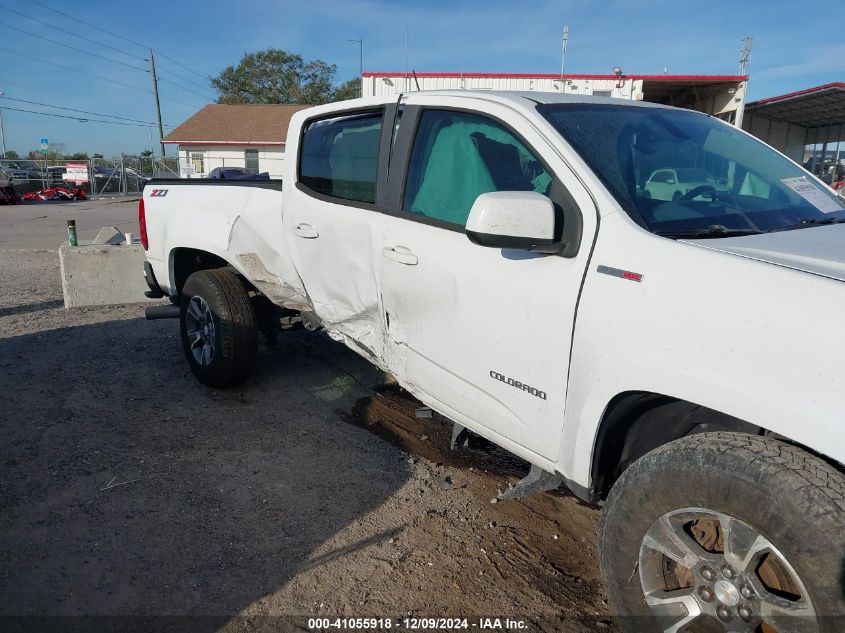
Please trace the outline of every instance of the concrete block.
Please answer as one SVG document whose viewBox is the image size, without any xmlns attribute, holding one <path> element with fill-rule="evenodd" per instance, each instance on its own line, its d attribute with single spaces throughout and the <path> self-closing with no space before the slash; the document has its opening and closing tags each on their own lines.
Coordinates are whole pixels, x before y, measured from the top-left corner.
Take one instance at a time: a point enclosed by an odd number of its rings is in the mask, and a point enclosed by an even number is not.
<svg viewBox="0 0 845 633">
<path fill-rule="evenodd" d="M 144 250 L 140 245 L 88 245 L 73 247 L 63 244 L 59 250 L 59 255 L 65 308 L 100 305 L 111 305 L 133 303 L 146 303 L 152 301 L 143 295 L 148 288 L 143 276 Z"/>
<path fill-rule="evenodd" d="M 100 229 L 92 243 L 95 244 L 102 244 L 119 245 L 125 243 L 125 236 L 116 226 L 105 226 Z"/>
</svg>

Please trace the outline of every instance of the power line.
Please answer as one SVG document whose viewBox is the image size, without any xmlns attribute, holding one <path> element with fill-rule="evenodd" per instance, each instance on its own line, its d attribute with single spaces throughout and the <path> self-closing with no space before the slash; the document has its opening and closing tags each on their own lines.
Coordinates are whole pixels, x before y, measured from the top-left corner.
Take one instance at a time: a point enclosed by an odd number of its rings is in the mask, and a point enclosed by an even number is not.
<svg viewBox="0 0 845 633">
<path fill-rule="evenodd" d="M 106 34 L 117 39 L 122 40 L 139 47 L 146 49 L 151 48 L 145 45 L 131 39 L 90 23 L 86 22 L 75 16 L 56 9 L 37 0 L 28 0 L 32 3 L 52 11 L 67 18 Z M 209 79 L 200 73 L 171 58 L 156 50 L 155 52 L 161 57 L 173 63 L 205 80 Z M 174 71 L 174 75 L 178 76 Z"/>
<path fill-rule="evenodd" d="M 118 85 L 151 95 L 151 91 L 92 73 L 74 68 L 57 64 L 55 62 L 10 49 L 0 45 L 0 50 L 4 50 L 13 54 L 21 56 L 31 60 L 38 61 L 51 65 L 51 66 L 80 74 L 89 76 L 100 80 Z M 192 108 L 198 107 L 198 105 L 179 100 L 168 96 L 168 100 Z"/>
<path fill-rule="evenodd" d="M 74 50 L 79 52 L 134 69 L 146 72 L 150 72 L 142 67 L 133 65 L 122 61 L 111 58 L 67 44 L 43 36 L 0 21 L 0 25 L 17 31 L 36 38 L 42 41 L 48 42 Z"/>
<path fill-rule="evenodd" d="M 39 35 L 0 21 L 0 25 L 48 42 L 61 46 L 89 55 L 144 72 L 150 72 L 148 69 L 130 64 L 88 51 L 48 38 Z M 208 99 L 208 95 L 204 95 L 183 86 L 171 80 L 165 78 L 159 77 L 160 80 L 171 84 L 181 89 L 196 95 L 204 99 Z"/>
<path fill-rule="evenodd" d="M 208 80 L 208 77 L 196 71 L 173 59 L 163 54 L 159 51 L 155 51 L 159 54 L 159 56 L 167 60 L 196 75 L 205 80 Z"/>
<path fill-rule="evenodd" d="M 74 68 L 54 63 L 56 62 L 33 56 L 27 53 L 21 53 L 0 45 L 0 49 L 29 59 L 49 64 L 52 66 L 73 72 L 86 75 L 111 83 L 149 94 L 151 94 L 151 92 L 142 88 L 121 82 L 108 78 Z"/>
<path fill-rule="evenodd" d="M 0 7 L 6 10 L 33 21 L 44 25 L 64 33 L 92 43 L 97 45 L 114 51 L 141 61 L 146 61 L 144 58 L 103 43 L 97 41 L 67 30 L 61 28 L 49 23 L 30 16 L 26 14 L 1 4 Z"/>
<path fill-rule="evenodd" d="M 210 94 L 211 89 L 207 87 L 188 79 L 172 70 L 168 68 L 164 71 L 175 76 L 181 79 L 181 80 L 202 90 L 208 91 Z M 158 55 L 161 56 L 158 50 L 154 52 Z M 160 73 L 162 69 L 161 69 L 159 64 L 158 72 Z"/>
<path fill-rule="evenodd" d="M 17 102 L 74 112 L 98 116 L 145 124 L 145 125 L 154 124 L 154 122 L 147 121 L 94 112 L 77 109 L 38 102 L 26 100 L 5 96 L 0 96 L 0 99 L 4 99 Z M 176 127 L 171 125 L 165 125 L 165 127 Z"/>
<path fill-rule="evenodd" d="M 30 0 L 30 2 L 54 12 L 65 17 L 100 31 L 118 39 L 120 39 L 145 49 L 147 49 L 147 46 L 134 41 L 124 36 L 120 36 L 105 29 L 87 23 L 75 16 L 61 11 L 36 0 Z"/>
<path fill-rule="evenodd" d="M 128 123 L 117 121 L 111 121 L 100 119 L 91 119 L 66 115 L 28 110 L 24 109 L 4 107 L 4 110 L 55 117 L 76 120 L 80 122 L 94 122 L 119 125 L 137 127 L 149 127 L 150 123 L 139 124 L 135 123 Z"/>
<path fill-rule="evenodd" d="M 208 95 L 203 95 L 195 91 L 180 85 L 177 83 L 164 77 L 161 77 L 159 73 L 157 77 L 159 81 L 168 83 L 177 87 L 182 90 L 189 92 L 200 97 L 204 99 L 208 99 Z"/>
</svg>

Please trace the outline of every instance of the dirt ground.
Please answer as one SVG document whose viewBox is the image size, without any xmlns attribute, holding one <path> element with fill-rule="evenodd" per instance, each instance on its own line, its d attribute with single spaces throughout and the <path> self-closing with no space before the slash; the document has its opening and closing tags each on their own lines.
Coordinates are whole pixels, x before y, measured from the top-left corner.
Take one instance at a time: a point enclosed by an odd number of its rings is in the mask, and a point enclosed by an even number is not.
<svg viewBox="0 0 845 633">
<path fill-rule="evenodd" d="M 56 252 L 0 250 L 0 616 L 115 616 L 102 618 L 35 620 L 2 618 L 0 628 L 25 630 L 76 629 L 213 631 L 308 630 L 306 618 L 315 616 L 392 617 L 508 617 L 526 622 L 526 631 L 613 631 L 598 571 L 596 536 L 598 513 L 564 491 L 511 502 L 490 503 L 496 492 L 526 472 L 525 464 L 486 446 L 449 451 L 451 425 L 441 417 L 417 418 L 413 410 L 420 406 L 362 359 L 324 335 L 305 332 L 286 333 L 275 346 L 262 345 L 256 374 L 242 389 L 215 391 L 198 384 L 183 361 L 176 321 L 144 321 L 141 306 L 64 310 Z"/>
</svg>

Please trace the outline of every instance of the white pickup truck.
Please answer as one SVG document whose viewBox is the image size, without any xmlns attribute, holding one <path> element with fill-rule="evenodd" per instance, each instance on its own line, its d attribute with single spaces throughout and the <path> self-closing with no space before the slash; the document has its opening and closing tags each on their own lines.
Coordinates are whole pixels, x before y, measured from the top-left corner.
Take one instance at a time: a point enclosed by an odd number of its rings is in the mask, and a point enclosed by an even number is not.
<svg viewBox="0 0 845 633">
<path fill-rule="evenodd" d="M 155 180 L 145 187 L 139 216 L 150 296 L 168 295 L 177 305 L 186 360 L 199 381 L 218 388 L 246 380 L 253 368 L 259 331 L 299 320 L 332 336 L 385 370 L 418 399 L 455 422 L 456 433 L 471 430 L 530 462 L 531 473 L 504 496 L 513 497 L 565 484 L 582 499 L 603 504 L 601 559 L 607 590 L 625 631 L 845 631 L 845 378 L 845 348 L 839 331 L 845 312 L 845 207 L 815 176 L 749 135 L 708 115 L 649 104 L 550 93 L 417 92 L 394 99 L 363 99 L 305 109 L 293 117 L 288 134 L 283 181 Z M 647 194 L 646 181 L 657 171 L 694 169 L 707 182 L 667 201 Z"/>
</svg>

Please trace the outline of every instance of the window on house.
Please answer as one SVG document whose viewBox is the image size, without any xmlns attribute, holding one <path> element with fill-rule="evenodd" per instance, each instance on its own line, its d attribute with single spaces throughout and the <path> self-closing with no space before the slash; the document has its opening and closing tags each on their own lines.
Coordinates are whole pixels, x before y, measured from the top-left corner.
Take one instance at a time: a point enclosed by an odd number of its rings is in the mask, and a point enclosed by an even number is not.
<svg viewBox="0 0 845 633">
<path fill-rule="evenodd" d="M 200 174 L 205 174 L 204 165 L 204 153 L 190 153 L 190 161 L 194 168 L 195 173 Z"/>
<path fill-rule="evenodd" d="M 245 152 L 245 168 L 249 170 L 259 171 L 259 163 L 258 150 L 247 149 Z"/>
</svg>

